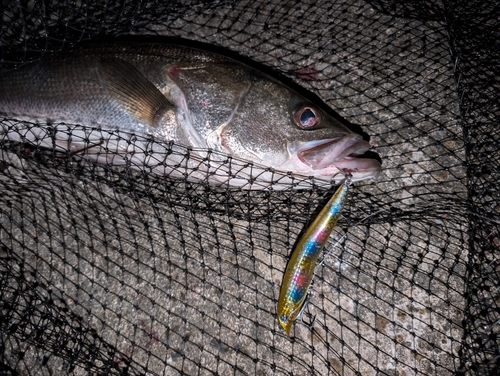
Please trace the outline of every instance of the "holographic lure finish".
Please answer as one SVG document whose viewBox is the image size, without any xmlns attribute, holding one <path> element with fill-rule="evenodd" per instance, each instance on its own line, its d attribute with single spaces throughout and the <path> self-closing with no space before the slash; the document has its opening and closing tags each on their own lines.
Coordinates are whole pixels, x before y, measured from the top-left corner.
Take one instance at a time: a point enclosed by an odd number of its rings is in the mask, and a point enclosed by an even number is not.
<svg viewBox="0 0 500 376">
<path fill-rule="evenodd" d="M 347 197 L 348 187 L 352 182 L 348 177 L 345 182 L 340 186 L 332 197 L 307 229 L 302 237 L 293 251 L 285 272 L 281 287 L 277 311 L 277 317 L 280 324 L 289 336 L 292 324 L 300 314 L 306 299 L 307 293 L 313 278 L 315 267 L 322 250 L 341 215 L 341 212 Z"/>
</svg>

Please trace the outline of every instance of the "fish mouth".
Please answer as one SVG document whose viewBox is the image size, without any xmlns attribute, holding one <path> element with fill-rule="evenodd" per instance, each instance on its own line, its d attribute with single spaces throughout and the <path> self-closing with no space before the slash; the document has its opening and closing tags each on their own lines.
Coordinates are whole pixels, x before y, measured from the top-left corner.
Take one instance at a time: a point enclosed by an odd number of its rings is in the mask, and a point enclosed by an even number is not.
<svg viewBox="0 0 500 376">
<path fill-rule="evenodd" d="M 358 158 L 370 149 L 370 144 L 357 134 L 353 134 L 335 138 L 318 140 L 303 142 L 294 147 L 298 160 L 311 169 L 318 172 L 321 170 L 329 171 L 336 170 L 346 173 L 350 173 L 357 176 L 356 180 L 362 180 L 374 177 L 380 172 L 381 168 L 380 164 L 377 160 L 369 158 Z"/>
</svg>

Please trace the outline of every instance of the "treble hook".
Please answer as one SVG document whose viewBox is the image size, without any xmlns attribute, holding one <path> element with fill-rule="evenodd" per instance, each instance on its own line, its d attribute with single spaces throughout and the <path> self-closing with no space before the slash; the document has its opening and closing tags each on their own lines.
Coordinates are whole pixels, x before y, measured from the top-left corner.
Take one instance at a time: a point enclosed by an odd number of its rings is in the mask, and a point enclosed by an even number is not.
<svg viewBox="0 0 500 376">
<path fill-rule="evenodd" d="M 341 179 L 338 183 L 337 185 L 336 180 L 336 178 L 338 174 L 334 175 L 331 180 L 331 184 L 332 186 L 339 185 L 344 183 L 348 186 L 350 186 L 352 183 L 352 174 L 348 172 L 344 172 L 342 171 L 338 173 L 344 175 L 344 179 Z"/>
<path fill-rule="evenodd" d="M 299 320 L 311 331 L 313 327 L 316 320 L 317 314 L 312 315 L 309 311 L 308 314 L 313 318 L 308 322 L 306 322 L 303 317 L 306 309 L 308 306 L 309 308 L 311 292 L 306 297 L 306 298 L 300 311 L 298 315 Z M 311 288 L 313 287 L 314 281 L 311 284 Z"/>
</svg>

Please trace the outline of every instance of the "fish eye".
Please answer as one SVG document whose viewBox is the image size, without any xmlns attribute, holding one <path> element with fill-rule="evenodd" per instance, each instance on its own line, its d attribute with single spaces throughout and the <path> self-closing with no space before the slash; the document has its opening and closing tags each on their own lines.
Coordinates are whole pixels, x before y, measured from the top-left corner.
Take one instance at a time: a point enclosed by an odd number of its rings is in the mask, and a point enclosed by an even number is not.
<svg viewBox="0 0 500 376">
<path fill-rule="evenodd" d="M 293 120 L 296 125 L 300 128 L 307 129 L 312 128 L 318 125 L 321 121 L 321 116 L 319 110 L 313 106 L 309 104 L 302 104 L 297 107 L 293 112 Z"/>
</svg>

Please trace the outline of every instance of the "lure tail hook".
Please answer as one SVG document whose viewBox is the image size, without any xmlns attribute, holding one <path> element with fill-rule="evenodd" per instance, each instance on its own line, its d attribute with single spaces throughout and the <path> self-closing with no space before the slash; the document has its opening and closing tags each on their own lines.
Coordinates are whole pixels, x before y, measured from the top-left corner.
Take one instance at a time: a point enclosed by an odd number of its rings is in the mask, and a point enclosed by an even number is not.
<svg viewBox="0 0 500 376">
<path fill-rule="evenodd" d="M 308 314 L 313 318 L 308 322 L 307 323 L 304 319 L 304 314 L 305 312 L 308 308 L 310 304 L 310 295 L 309 293 L 300 312 L 298 317 L 300 321 L 301 322 L 307 327 L 311 330 L 313 327 L 316 320 L 316 314 L 312 315 L 309 311 Z"/>
</svg>

